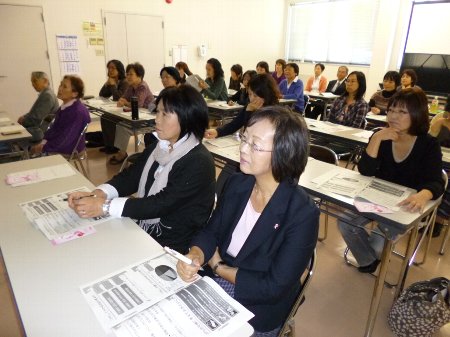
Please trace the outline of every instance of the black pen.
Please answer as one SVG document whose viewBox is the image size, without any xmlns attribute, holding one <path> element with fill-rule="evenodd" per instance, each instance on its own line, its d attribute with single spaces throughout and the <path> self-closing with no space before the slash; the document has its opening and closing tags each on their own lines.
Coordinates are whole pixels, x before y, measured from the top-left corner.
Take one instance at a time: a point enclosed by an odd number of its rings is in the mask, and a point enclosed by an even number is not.
<svg viewBox="0 0 450 337">
<path fill-rule="evenodd" d="M 95 194 L 91 194 L 91 195 L 82 196 L 76 199 L 77 200 L 78 200 L 89 197 L 96 197 L 96 196 Z M 64 198 L 63 201 L 68 201 L 68 198 Z"/>
</svg>

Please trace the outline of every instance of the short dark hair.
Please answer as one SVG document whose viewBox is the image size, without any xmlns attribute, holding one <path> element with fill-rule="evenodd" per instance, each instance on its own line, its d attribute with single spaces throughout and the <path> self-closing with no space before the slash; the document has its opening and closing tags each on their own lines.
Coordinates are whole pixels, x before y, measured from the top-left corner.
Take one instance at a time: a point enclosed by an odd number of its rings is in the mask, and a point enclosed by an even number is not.
<svg viewBox="0 0 450 337">
<path fill-rule="evenodd" d="M 320 63 L 318 63 L 314 66 L 316 67 L 319 66 L 320 67 L 322 72 L 323 72 L 325 68 L 324 64 Z"/>
<path fill-rule="evenodd" d="M 416 72 L 412 69 L 404 69 L 401 74 L 402 77 L 405 74 L 411 77 L 411 86 L 413 86 L 417 84 L 418 78 Z"/>
<path fill-rule="evenodd" d="M 400 84 L 400 74 L 396 71 L 389 71 L 384 75 L 383 80 L 385 80 L 394 81 L 397 88 Z"/>
<path fill-rule="evenodd" d="M 215 58 L 211 58 L 206 62 L 211 65 L 214 71 L 214 78 L 211 79 L 214 81 L 215 81 L 219 78 L 224 77 L 224 72 L 222 68 L 222 66 L 219 60 Z"/>
<path fill-rule="evenodd" d="M 136 75 L 142 79 L 143 79 L 145 74 L 145 70 L 143 66 L 140 63 L 136 62 L 134 63 L 128 64 L 126 68 L 126 73 L 127 73 L 132 69 L 135 71 Z"/>
<path fill-rule="evenodd" d="M 64 80 L 68 79 L 70 81 L 72 89 L 72 92 L 76 92 L 77 94 L 77 99 L 80 99 L 84 97 L 84 84 L 81 78 L 75 75 L 66 75 L 63 77 L 63 81 Z"/>
<path fill-rule="evenodd" d="M 286 61 L 283 59 L 277 59 L 275 63 L 276 64 L 281 64 L 282 66 L 282 70 L 283 68 L 283 71 L 286 66 Z"/>
<path fill-rule="evenodd" d="M 264 106 L 278 104 L 279 102 L 279 97 L 281 96 L 280 91 L 276 82 L 273 77 L 269 74 L 258 74 L 249 81 L 249 86 L 252 91 L 259 97 L 264 98 Z"/>
<path fill-rule="evenodd" d="M 273 176 L 276 181 L 280 182 L 287 179 L 291 184 L 296 185 L 306 166 L 309 154 L 309 134 L 304 120 L 299 118 L 291 111 L 287 108 L 279 105 L 274 106 L 268 106 L 260 109 L 252 113 L 248 121 L 247 128 L 262 120 L 269 120 L 275 128 L 271 162 Z"/>
<path fill-rule="evenodd" d="M 166 71 L 176 82 L 178 84 L 180 83 L 181 79 L 180 75 L 178 71 L 175 67 L 169 66 L 167 67 L 163 67 L 160 72 L 160 78 L 162 75 L 163 71 Z"/>
<path fill-rule="evenodd" d="M 183 69 L 184 72 L 189 76 L 193 75 L 192 74 L 192 73 L 189 68 L 187 64 L 185 62 L 179 61 L 181 62 L 177 62 L 175 66 L 178 69 Z"/>
<path fill-rule="evenodd" d="M 297 76 L 299 73 L 299 67 L 296 63 L 292 62 L 291 63 L 287 63 L 286 66 L 286 67 L 290 67 L 294 69 L 294 71 L 296 74 Z"/>
<path fill-rule="evenodd" d="M 111 60 L 107 62 L 107 66 L 108 68 L 111 63 L 114 64 L 118 72 L 119 76 L 118 75 L 119 80 L 123 80 L 125 77 L 125 69 L 123 64 L 121 61 L 114 59 Z"/>
<path fill-rule="evenodd" d="M 243 77 L 244 78 L 247 74 L 250 78 L 250 80 L 256 76 L 257 74 L 258 73 L 254 70 L 248 70 L 244 72 Z"/>
<path fill-rule="evenodd" d="M 242 77 L 243 69 L 241 65 L 239 64 L 234 64 L 231 68 L 230 70 L 234 72 L 238 77 Z"/>
<path fill-rule="evenodd" d="M 366 91 L 366 79 L 364 73 L 360 71 L 353 71 L 347 76 L 347 80 L 351 75 L 355 75 L 357 79 L 358 83 L 358 89 L 355 96 L 355 100 L 357 100 L 362 99 Z M 348 92 L 346 91 L 344 94 L 344 96 L 348 96 Z"/>
<path fill-rule="evenodd" d="M 267 73 L 269 73 L 269 66 L 267 62 L 265 61 L 261 61 L 257 63 L 256 68 L 260 67 L 266 70 L 264 71 Z"/>
<path fill-rule="evenodd" d="M 208 126 L 208 109 L 205 100 L 197 90 L 191 86 L 183 84 L 177 87 L 171 87 L 163 89 L 160 93 L 156 101 L 157 106 L 162 99 L 165 110 L 168 112 L 177 114 L 181 130 L 179 140 L 186 134 L 192 134 L 200 141 L 202 140 L 204 133 Z"/>
<path fill-rule="evenodd" d="M 390 107 L 404 107 L 409 113 L 411 121 L 411 125 L 408 131 L 409 134 L 414 136 L 427 134 L 430 124 L 429 120 L 428 103 L 427 97 L 423 90 L 416 87 L 401 89 L 390 98 L 387 108 L 388 114 Z"/>
</svg>

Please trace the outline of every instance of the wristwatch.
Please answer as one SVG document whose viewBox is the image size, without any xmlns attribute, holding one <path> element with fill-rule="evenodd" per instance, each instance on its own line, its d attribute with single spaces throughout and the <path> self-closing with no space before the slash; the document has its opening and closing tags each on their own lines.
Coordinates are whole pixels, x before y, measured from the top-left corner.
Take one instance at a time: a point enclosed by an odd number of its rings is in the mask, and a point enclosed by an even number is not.
<svg viewBox="0 0 450 337">
<path fill-rule="evenodd" d="M 106 200 L 103 204 L 102 206 L 103 216 L 109 216 L 110 214 L 109 212 L 110 208 L 111 200 Z"/>
<path fill-rule="evenodd" d="M 223 261 L 222 260 L 218 261 L 212 268 L 212 271 L 215 276 L 219 276 L 216 272 L 219 266 L 221 265 L 225 265 L 227 264 Z"/>
</svg>

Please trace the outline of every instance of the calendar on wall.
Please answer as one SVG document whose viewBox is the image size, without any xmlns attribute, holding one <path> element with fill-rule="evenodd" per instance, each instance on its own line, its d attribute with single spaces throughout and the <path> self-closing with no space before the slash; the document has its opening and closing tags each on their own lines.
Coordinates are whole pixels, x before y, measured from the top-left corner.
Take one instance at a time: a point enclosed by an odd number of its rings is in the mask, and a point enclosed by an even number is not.
<svg viewBox="0 0 450 337">
<path fill-rule="evenodd" d="M 73 74 L 80 75 L 80 64 L 78 44 L 78 36 L 74 35 L 56 35 L 57 42 L 57 46 L 60 68 L 61 76 L 69 74 Z"/>
</svg>

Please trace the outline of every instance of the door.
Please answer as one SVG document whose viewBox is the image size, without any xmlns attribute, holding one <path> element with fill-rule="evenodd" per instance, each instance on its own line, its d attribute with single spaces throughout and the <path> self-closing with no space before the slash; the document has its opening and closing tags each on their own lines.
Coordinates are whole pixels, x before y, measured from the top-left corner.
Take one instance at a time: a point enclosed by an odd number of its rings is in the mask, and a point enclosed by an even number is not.
<svg viewBox="0 0 450 337">
<path fill-rule="evenodd" d="M 0 4 L 0 11 L 0 46 L 2 46 L 2 50 L 0 54 L 0 111 L 7 111 L 13 119 L 27 113 L 36 99 L 37 93 L 31 85 L 30 76 L 32 71 L 43 71 L 47 73 L 51 80 L 50 67 L 47 50 L 47 45 L 44 22 L 41 7 L 12 5 L 6 5 Z"/>
<path fill-rule="evenodd" d="M 164 30 L 162 17 L 146 15 L 111 12 L 103 12 L 103 18 L 105 38 L 106 61 L 113 59 L 119 59 L 125 66 L 129 63 L 139 62 L 144 66 L 145 72 L 144 80 L 147 82 L 152 92 L 161 90 L 162 86 L 159 76 L 159 72 L 164 65 Z"/>
</svg>

